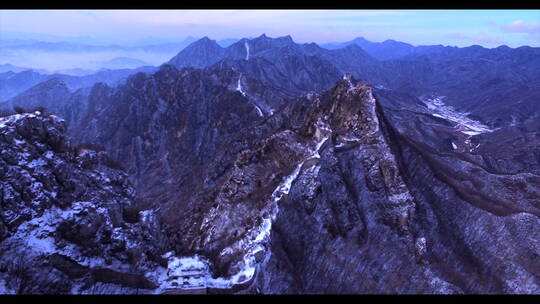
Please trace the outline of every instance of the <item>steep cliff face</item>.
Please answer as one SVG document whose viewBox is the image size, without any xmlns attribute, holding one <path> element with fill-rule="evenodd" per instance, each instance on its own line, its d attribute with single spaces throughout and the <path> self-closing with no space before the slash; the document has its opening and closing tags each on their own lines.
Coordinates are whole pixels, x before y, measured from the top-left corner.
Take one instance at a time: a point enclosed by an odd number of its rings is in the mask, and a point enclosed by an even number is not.
<svg viewBox="0 0 540 304">
<path fill-rule="evenodd" d="M 352 90 L 345 81 L 321 98 L 338 111 L 325 111 L 331 120 L 329 126 L 333 134 L 319 152 L 321 156 L 314 170 L 300 171 L 287 196 L 281 200 L 270 238 L 270 252 L 249 292 L 352 293 L 535 293 L 539 291 L 538 228 L 538 186 L 537 163 L 522 172 L 511 172 L 522 162 L 531 164 L 531 159 L 506 159 L 512 166 L 499 166 L 496 171 L 483 160 L 495 157 L 477 147 L 494 144 L 487 135 L 471 131 L 479 127 L 467 120 L 455 122 L 450 115 L 444 117 L 415 98 L 384 90 L 376 92 L 374 101 L 371 89 Z M 306 113 L 298 108 L 293 113 Z M 355 125 L 361 127 L 355 133 Z"/>
<path fill-rule="evenodd" d="M 335 88 L 321 95 L 312 94 L 293 101 L 256 128 L 268 130 L 257 142 L 238 153 L 232 167 L 226 168 L 219 180 L 206 182 L 219 185 L 207 193 L 204 199 L 197 202 L 201 215 L 190 214 L 186 224 L 175 225 L 178 242 L 184 244 L 183 253 L 199 254 L 211 260 L 211 270 L 214 276 L 249 281 L 249 277 L 258 275 L 250 291 L 277 292 L 362 292 L 389 290 L 403 291 L 413 287 L 405 283 L 411 272 L 417 279 L 414 284 L 419 292 L 433 290 L 449 290 L 450 284 L 428 282 L 434 276 L 429 271 L 415 266 L 425 252 L 425 240 L 413 230 L 415 201 L 401 175 L 399 165 L 391 146 L 371 88 L 345 75 Z M 406 266 L 410 268 L 410 273 L 394 280 L 394 284 L 386 285 L 386 279 L 396 275 L 394 268 Z M 375 280 L 367 274 L 378 272 L 383 265 L 392 265 L 386 274 L 379 274 L 380 280 Z M 379 260 L 382 254 L 389 260 L 372 266 L 371 261 Z M 358 283 L 345 286 L 343 280 L 347 277 Z M 358 271 L 366 271 L 367 276 L 357 276 Z"/>
<path fill-rule="evenodd" d="M 38 112 L 0 117 L 0 207 L 0 293 L 128 293 L 156 289 L 157 277 L 144 277 L 148 271 L 157 269 L 161 260 L 160 255 L 161 232 L 158 221 L 151 211 L 139 211 L 134 204 L 133 189 L 127 181 L 126 176 L 105 153 L 87 146 L 72 147 L 66 137 L 66 123 L 56 116 Z"/>
<path fill-rule="evenodd" d="M 199 202 L 205 196 L 204 192 L 211 191 L 216 187 L 215 183 L 226 166 L 230 166 L 236 154 L 249 143 L 258 140 L 259 136 L 251 134 L 254 127 L 265 119 L 256 104 L 238 89 L 239 73 L 226 69 L 218 71 L 186 69 L 180 71 L 171 66 L 164 66 L 153 76 L 139 74 L 130 79 L 127 84 L 107 93 L 92 106 L 95 110 L 89 114 L 72 134 L 87 141 L 103 143 L 113 158 L 123 163 L 136 189 L 140 202 L 149 207 L 157 208 L 171 225 L 191 225 L 186 219 L 201 212 Z"/>
<path fill-rule="evenodd" d="M 379 105 L 374 97 L 372 88 L 345 75 L 335 88 L 319 96 L 313 95 L 301 100 L 282 114 L 294 118 L 291 127 L 304 136 L 317 138 L 317 134 L 325 134 L 326 142 L 320 146 L 317 157 L 303 163 L 288 194 L 278 202 L 279 207 L 269 239 L 268 254 L 249 292 L 278 293 L 284 292 L 318 293 L 451 292 L 458 289 L 431 272 L 430 268 L 423 265 L 426 252 L 426 240 L 422 233 L 415 228 L 416 201 L 404 179 L 401 167 Z"/>
</svg>

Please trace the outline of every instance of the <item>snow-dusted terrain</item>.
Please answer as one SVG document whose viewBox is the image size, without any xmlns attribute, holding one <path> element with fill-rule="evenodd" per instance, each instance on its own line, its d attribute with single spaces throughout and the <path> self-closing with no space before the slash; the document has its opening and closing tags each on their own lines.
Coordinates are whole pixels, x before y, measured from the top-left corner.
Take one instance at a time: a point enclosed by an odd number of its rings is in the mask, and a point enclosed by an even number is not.
<svg viewBox="0 0 540 304">
<path fill-rule="evenodd" d="M 153 283 L 135 273 L 139 271 L 156 268 L 156 264 L 148 260 L 143 253 L 134 259 L 128 257 L 145 242 L 142 238 L 151 239 L 149 231 L 157 219 L 142 211 L 136 224 L 123 222 L 122 210 L 132 204 L 133 189 L 127 184 L 123 173 L 107 166 L 108 156 L 103 152 L 97 152 L 88 148 L 71 149 L 65 137 L 65 121 L 55 116 L 37 112 L 12 115 L 0 119 L 0 131 L 3 136 L 0 140 L 2 178 L 0 182 L 2 201 L 0 228 L 0 270 L 0 286 L 5 292 L 38 293 L 60 292 L 79 293 L 96 293 L 99 284 L 104 292 L 133 292 L 134 288 L 152 288 Z M 151 242 L 145 245 L 150 251 L 153 246 Z M 21 277 L 22 270 L 27 273 Z"/>
<path fill-rule="evenodd" d="M 472 119 L 468 117 L 469 113 L 460 112 L 454 109 L 454 107 L 446 105 L 443 101 L 444 96 L 438 96 L 436 97 L 423 99 L 424 103 L 428 106 L 428 109 L 432 111 L 432 115 L 436 117 L 442 118 L 452 122 L 456 124 L 456 128 L 462 133 L 471 136 L 477 135 L 488 132 L 494 131 L 484 124 L 478 121 Z"/>
<path fill-rule="evenodd" d="M 239 271 L 230 277 L 220 277 L 214 278 L 211 274 L 208 260 L 196 255 L 191 257 L 176 257 L 171 254 L 168 255 L 169 261 L 169 272 L 172 272 L 176 276 L 182 277 L 191 271 L 188 266 L 193 265 L 201 275 L 197 280 L 187 280 L 184 286 L 186 289 L 197 288 L 204 286 L 212 288 L 227 289 L 232 289 L 234 286 L 247 283 L 254 278 L 258 264 L 256 256 L 261 253 L 266 256 L 268 243 L 270 236 L 272 225 L 279 211 L 279 202 L 283 196 L 289 193 L 293 183 L 299 175 L 305 162 L 311 159 L 320 158 L 319 151 L 323 144 L 327 141 L 331 134 L 331 130 L 326 122 L 319 121 L 317 124 L 321 132 L 321 137 L 318 141 L 314 143 L 314 147 L 310 154 L 296 166 L 292 173 L 285 177 L 272 193 L 270 201 L 267 203 L 268 213 L 268 217 L 263 219 L 261 225 L 252 229 L 245 237 L 229 246 L 222 251 L 220 255 L 230 254 L 236 251 L 240 252 L 244 252 L 244 258 L 240 261 L 241 266 Z M 170 287 L 172 282 L 164 281 L 160 287 L 160 291 Z M 267 259 L 262 258 L 262 264 Z"/>
<path fill-rule="evenodd" d="M 247 95 L 242 86 L 242 73 L 240 73 L 237 84 L 236 90 L 241 93 L 244 97 L 247 97 Z M 260 107 L 252 100 L 250 100 L 257 111 L 257 113 L 260 117 L 264 117 L 264 115 Z"/>
<path fill-rule="evenodd" d="M 245 60 L 249 60 L 250 53 L 250 49 L 248 41 L 246 40 L 244 43 L 246 51 L 246 55 Z"/>
<path fill-rule="evenodd" d="M 454 107 L 446 105 L 443 101 L 444 96 L 437 96 L 432 98 L 424 98 L 422 99 L 434 117 L 441 118 L 451 122 L 454 124 L 454 128 L 458 135 L 459 135 L 457 141 L 451 142 L 452 149 L 457 152 L 474 152 L 479 146 L 479 144 L 473 146 L 471 142 L 471 137 L 485 133 L 491 132 L 495 131 L 486 125 L 467 116 L 470 114 L 457 111 Z"/>
</svg>

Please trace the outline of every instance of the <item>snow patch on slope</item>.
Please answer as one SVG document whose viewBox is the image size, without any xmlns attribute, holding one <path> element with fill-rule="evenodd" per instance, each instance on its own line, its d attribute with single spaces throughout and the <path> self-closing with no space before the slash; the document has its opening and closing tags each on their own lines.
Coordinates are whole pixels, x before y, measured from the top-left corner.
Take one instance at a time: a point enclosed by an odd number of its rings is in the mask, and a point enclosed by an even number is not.
<svg viewBox="0 0 540 304">
<path fill-rule="evenodd" d="M 478 121 L 472 119 L 466 116 L 470 113 L 463 113 L 456 110 L 451 106 L 444 104 L 443 100 L 445 96 L 438 96 L 433 98 L 424 98 L 423 100 L 434 117 L 442 118 L 455 123 L 456 125 L 456 129 L 462 133 L 471 136 L 494 131 L 492 129 Z"/>
<path fill-rule="evenodd" d="M 246 93 L 243 91 L 241 83 L 242 74 L 241 73 L 238 79 L 237 88 L 236 90 L 242 94 L 244 96 L 246 96 Z"/>
<path fill-rule="evenodd" d="M 262 221 L 261 225 L 248 234 L 247 237 L 236 243 L 232 246 L 224 250 L 221 254 L 226 254 L 232 252 L 234 248 L 250 248 L 244 258 L 244 268 L 237 275 L 233 276 L 232 281 L 240 278 L 242 274 L 246 276 L 246 281 L 250 280 L 254 274 L 256 265 L 255 258 L 255 254 L 260 251 L 264 251 L 264 245 L 269 240 L 272 224 L 276 217 L 279 211 L 279 207 L 278 203 L 283 197 L 289 193 L 293 183 L 298 177 L 305 162 L 310 159 L 316 158 L 320 158 L 319 151 L 325 142 L 329 139 L 331 131 L 328 124 L 318 120 L 317 126 L 327 132 L 320 140 L 316 142 L 311 154 L 298 164 L 295 168 L 292 173 L 285 177 L 272 193 L 270 201 L 268 205 L 270 209 L 269 216 Z M 225 281 L 218 281 L 222 283 Z"/>
<path fill-rule="evenodd" d="M 238 79 L 237 86 L 236 90 L 241 93 L 244 97 L 247 97 L 247 95 L 245 91 L 243 90 L 241 82 L 242 76 L 242 74 L 241 73 Z M 260 107 L 254 102 L 252 102 L 257 111 L 257 112 L 260 117 L 264 117 L 264 115 Z"/>
<path fill-rule="evenodd" d="M 254 278 L 258 264 L 256 257 L 261 252 L 266 255 L 266 245 L 270 238 L 272 224 L 276 217 L 279 210 L 279 202 L 291 189 L 294 182 L 300 174 L 304 163 L 308 160 L 316 158 L 320 158 L 319 152 L 325 142 L 329 139 L 332 132 L 328 123 L 319 120 L 316 124 L 320 131 L 320 139 L 316 139 L 309 155 L 299 163 L 291 173 L 285 177 L 272 193 L 269 201 L 267 205 L 267 217 L 261 220 L 261 224 L 248 232 L 245 237 L 220 252 L 220 255 L 224 255 L 231 254 L 236 251 L 245 252 L 242 261 L 239 262 L 240 270 L 230 277 L 223 277 L 213 278 L 209 267 L 210 262 L 206 259 L 196 255 L 189 257 L 176 257 L 172 252 L 163 256 L 169 258 L 169 262 L 167 274 L 167 279 L 159 281 L 160 287 L 154 292 L 159 293 L 168 288 L 170 288 L 173 281 L 180 277 L 184 278 L 181 285 L 177 282 L 174 288 L 186 289 L 203 288 L 210 287 L 215 288 L 228 289 L 240 284 L 246 283 Z M 196 270 L 190 271 L 177 265 L 195 265 Z M 319 172 L 316 165 L 311 171 Z"/>
<path fill-rule="evenodd" d="M 352 76 L 349 74 L 344 74 L 343 79 L 343 80 L 347 81 L 348 85 L 348 87 L 349 87 L 347 92 L 348 92 L 354 89 L 356 87 L 352 84 L 351 79 Z"/>
<path fill-rule="evenodd" d="M 244 44 L 246 51 L 246 56 L 245 60 L 249 60 L 250 53 L 250 49 L 249 46 L 247 39 Z"/>
</svg>

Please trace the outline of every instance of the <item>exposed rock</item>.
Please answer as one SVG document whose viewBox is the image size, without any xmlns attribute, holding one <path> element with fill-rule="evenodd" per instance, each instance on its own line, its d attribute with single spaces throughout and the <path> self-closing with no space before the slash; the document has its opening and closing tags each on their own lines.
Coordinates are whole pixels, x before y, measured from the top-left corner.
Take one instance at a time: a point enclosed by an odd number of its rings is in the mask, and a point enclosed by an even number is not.
<svg viewBox="0 0 540 304">
<path fill-rule="evenodd" d="M 123 209 L 134 205 L 133 190 L 123 172 L 108 166 L 107 153 L 90 150 L 73 149 L 65 136 L 66 126 L 63 120 L 55 116 L 36 112 L 0 118 L 0 142 L 2 177 L 0 184 L 1 201 L 0 218 L 2 237 L 0 245 L 0 280 L 8 293 L 71 293 L 88 292 L 96 281 L 128 287 L 134 292 L 138 288 L 155 290 L 156 285 L 145 278 L 145 273 L 160 267 L 152 256 L 159 256 L 160 232 L 157 218 L 145 215 L 140 223 L 128 223 L 123 220 Z"/>
</svg>

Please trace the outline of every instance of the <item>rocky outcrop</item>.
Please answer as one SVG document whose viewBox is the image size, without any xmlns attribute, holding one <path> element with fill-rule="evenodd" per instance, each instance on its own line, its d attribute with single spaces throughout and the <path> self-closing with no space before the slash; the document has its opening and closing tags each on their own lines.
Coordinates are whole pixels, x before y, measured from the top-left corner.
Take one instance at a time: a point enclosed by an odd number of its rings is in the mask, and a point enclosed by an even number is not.
<svg viewBox="0 0 540 304">
<path fill-rule="evenodd" d="M 409 288 L 418 292 L 451 290 L 450 284 L 428 282 L 435 277 L 428 270 L 415 266 L 424 258 L 427 241 L 413 229 L 415 202 L 402 177 L 400 166 L 393 150 L 371 87 L 356 81 L 348 74 L 334 88 L 320 95 L 313 94 L 291 102 L 267 121 L 266 128 L 274 126 L 267 137 L 238 154 L 233 166 L 225 171 L 225 176 L 217 191 L 199 203 L 204 212 L 199 220 L 191 220 L 188 230 L 180 230 L 189 252 L 204 255 L 212 262 L 212 272 L 215 277 L 229 278 L 235 282 L 240 275 L 257 277 L 250 290 L 266 292 L 365 292 L 390 288 Z M 419 280 L 409 286 L 401 279 L 395 279 L 395 285 L 385 286 L 384 274 L 390 278 L 395 275 L 395 269 L 381 275 L 380 286 L 373 279 L 354 275 L 365 262 L 379 259 L 384 247 L 389 260 L 382 264 L 363 266 L 371 272 L 381 271 L 380 266 L 392 263 L 393 267 L 407 267 Z M 344 278 L 354 278 L 358 284 L 345 285 Z M 352 259 L 354 267 L 342 264 L 345 260 Z M 337 260 L 328 260 L 330 255 L 335 256 Z M 418 288 L 418 281 L 425 284 Z M 259 271 L 250 270 L 259 267 Z"/>
<path fill-rule="evenodd" d="M 446 139 L 459 136 L 463 129 L 454 122 L 434 116 L 427 107 L 413 98 L 388 91 L 379 91 L 374 94 L 372 89 L 346 77 L 335 88 L 319 97 L 306 98 L 282 113 L 299 129 L 308 128 L 321 115 L 312 115 L 320 111 L 326 115 L 331 136 L 319 152 L 320 156 L 311 168 L 302 166 L 287 195 L 278 202 L 279 210 L 273 223 L 267 246 L 267 254 L 261 265 L 255 282 L 247 292 L 278 293 L 537 293 L 540 287 L 537 277 L 538 261 L 536 252 L 539 244 L 534 227 L 539 221 L 535 201 L 538 197 L 535 167 L 518 174 L 488 171 L 477 152 L 453 151 Z M 481 145 L 490 143 L 475 138 Z"/>
<path fill-rule="evenodd" d="M 300 173 L 286 198 L 280 202 L 280 211 L 273 226 L 270 243 L 271 253 L 250 292 L 329 293 L 537 293 L 540 287 L 537 277 L 538 261 L 536 252 L 539 244 L 535 227 L 538 223 L 536 165 L 518 174 L 502 171 L 490 171 L 481 161 L 486 152 L 453 150 L 450 144 L 462 131 L 454 122 L 434 116 L 427 107 L 413 97 L 384 90 L 375 92 L 375 112 L 381 132 L 376 138 L 366 133 L 355 133 L 360 143 L 348 147 L 337 137 L 332 137 L 332 145 L 321 151 L 320 168 L 315 175 L 308 171 Z M 392 204 L 392 191 L 388 192 L 388 184 L 390 189 L 403 189 L 402 204 Z M 363 155 L 362 151 L 370 147 L 367 143 L 377 138 L 384 143 L 379 149 Z M 407 217 L 392 219 L 393 205 L 410 211 Z M 363 159 L 376 159 L 380 169 L 373 175 Z M 337 101 L 348 95 L 343 89 L 337 89 L 329 100 Z M 389 171 L 397 173 L 396 183 L 388 183 L 384 176 Z M 367 105 L 366 99 L 351 94 L 348 98 Z M 472 137 L 482 146 L 493 143 Z M 388 163 L 383 156 L 385 152 L 392 156 Z M 338 121 L 349 121 L 343 114 Z M 361 126 L 370 126 L 365 118 Z M 516 158 L 511 162 L 529 161 Z M 330 123 L 332 130 L 340 129 Z M 406 222 L 406 229 L 398 229 Z M 373 115 L 367 117 L 376 122 Z M 358 113 L 348 110 L 349 115 Z M 319 186 L 315 192 L 310 189 Z"/>
<path fill-rule="evenodd" d="M 126 176 L 104 152 L 90 146 L 72 147 L 66 136 L 66 124 L 61 118 L 45 113 L 35 112 L 14 115 L 0 118 L 0 204 L 0 280 L 3 293 L 80 293 L 113 292 L 123 288 L 123 293 L 155 289 L 157 284 L 145 276 L 148 271 L 156 269 L 159 265 L 161 233 L 157 219 L 146 211 L 139 211 L 133 197 L 133 189 L 127 181 Z M 135 211 L 135 216 L 129 215 Z"/>
<path fill-rule="evenodd" d="M 426 241 L 414 227 L 416 202 L 403 178 L 402 170 L 385 122 L 372 88 L 345 75 L 335 88 L 318 96 L 312 96 L 300 101 L 285 114 L 297 113 L 300 130 L 316 130 L 317 121 L 326 121 L 329 134 L 327 143 L 321 147 L 319 158 L 308 167 L 304 166 L 292 186 L 288 195 L 279 202 L 279 212 L 273 225 L 269 245 L 270 253 L 250 291 L 268 293 L 339 293 L 452 292 L 454 286 L 441 280 L 422 264 L 426 248 Z"/>
</svg>

